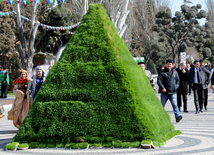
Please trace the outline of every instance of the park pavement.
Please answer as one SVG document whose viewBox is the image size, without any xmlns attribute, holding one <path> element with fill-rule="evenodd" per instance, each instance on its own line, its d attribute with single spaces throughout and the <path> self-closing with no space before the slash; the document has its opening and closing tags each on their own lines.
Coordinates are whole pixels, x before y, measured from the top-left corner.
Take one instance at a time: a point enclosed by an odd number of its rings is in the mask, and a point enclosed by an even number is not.
<svg viewBox="0 0 214 155">
<path fill-rule="evenodd" d="M 178 123 L 176 123 L 170 102 L 167 102 L 165 109 L 170 114 L 172 124 L 174 125 L 176 130 L 179 130 L 183 133 L 166 142 L 166 147 L 154 149 L 99 149 L 77 150 L 50 149 L 32 149 L 21 151 L 23 150 L 13 151 L 3 151 L 4 145 L 11 141 L 13 136 L 16 134 L 17 130 L 13 125 L 12 121 L 8 121 L 6 117 L 0 119 L 0 155 L 9 155 L 13 154 L 24 155 L 31 155 L 33 154 L 38 155 L 55 154 L 68 155 L 72 154 L 83 155 L 91 154 L 89 155 L 110 154 L 119 155 L 123 154 L 130 155 L 187 155 L 191 154 L 198 155 L 214 155 L 214 121 L 213 123 L 214 117 L 214 94 L 209 87 L 208 110 L 204 112 L 199 114 L 195 114 L 194 100 L 193 95 L 188 96 L 188 113 L 184 113 L 182 110 L 180 113 L 184 118 Z M 11 109 L 11 105 L 4 105 L 6 113 Z M 160 98 L 160 94 L 157 94 L 157 97 Z"/>
</svg>

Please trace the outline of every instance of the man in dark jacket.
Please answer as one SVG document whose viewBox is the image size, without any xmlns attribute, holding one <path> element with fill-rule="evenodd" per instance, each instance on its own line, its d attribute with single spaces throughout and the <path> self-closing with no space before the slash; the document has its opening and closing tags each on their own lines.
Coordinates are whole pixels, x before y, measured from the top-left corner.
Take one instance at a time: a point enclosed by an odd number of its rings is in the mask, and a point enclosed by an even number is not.
<svg viewBox="0 0 214 155">
<path fill-rule="evenodd" d="M 203 111 L 203 105 L 204 93 L 204 89 L 206 89 L 209 82 L 209 76 L 210 72 L 202 67 L 200 67 L 200 64 L 198 60 L 195 60 L 194 63 L 194 67 L 190 69 L 190 80 L 191 88 L 193 89 L 194 93 L 194 103 L 195 101 L 196 114 Z M 207 79 L 206 77 L 207 75 Z"/>
<path fill-rule="evenodd" d="M 183 108 L 184 112 L 188 112 L 187 107 L 187 95 L 190 89 L 189 88 L 189 83 L 190 81 L 189 76 L 189 72 L 187 68 L 186 69 L 186 65 L 185 63 L 181 63 L 179 68 L 176 69 L 176 70 L 178 73 L 180 81 L 180 83 L 179 87 L 177 91 L 177 104 L 180 112 L 180 107 L 182 107 L 181 95 L 183 98 L 183 105 L 184 103 Z"/>
<path fill-rule="evenodd" d="M 208 87 L 209 83 L 210 79 L 209 81 L 210 74 L 205 74 L 205 80 L 209 82 L 207 83 L 206 84 L 206 88 L 204 89 L 203 100 L 204 109 L 207 111 L 208 97 Z M 207 65 L 206 67 L 203 60 L 198 61 L 200 62 L 200 66 L 203 70 L 207 70 L 207 72 L 210 72 L 209 68 Z"/>
<path fill-rule="evenodd" d="M 158 85 L 161 91 L 161 101 L 164 108 L 165 106 L 165 105 L 168 99 L 169 99 L 173 108 L 174 113 L 176 120 L 177 124 L 182 118 L 183 117 L 179 114 L 179 110 L 177 104 L 177 97 L 176 92 L 179 86 L 179 77 L 177 72 L 174 68 L 173 70 L 173 62 L 171 59 L 167 59 L 169 60 L 166 60 L 166 65 L 165 69 L 162 70 L 159 74 L 157 80 Z"/>
</svg>

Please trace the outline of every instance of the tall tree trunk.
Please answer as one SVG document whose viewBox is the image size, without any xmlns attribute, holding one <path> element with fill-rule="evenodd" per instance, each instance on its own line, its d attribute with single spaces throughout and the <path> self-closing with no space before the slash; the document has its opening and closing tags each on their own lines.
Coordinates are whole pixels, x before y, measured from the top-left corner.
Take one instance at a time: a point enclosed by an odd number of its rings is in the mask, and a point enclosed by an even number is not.
<svg viewBox="0 0 214 155">
<path fill-rule="evenodd" d="M 31 23 L 30 37 L 29 42 L 29 46 L 27 51 L 26 49 L 24 37 L 23 27 L 21 21 L 20 4 L 17 4 L 17 20 L 19 31 L 19 33 L 20 41 L 16 43 L 17 46 L 19 51 L 21 60 L 21 64 L 22 68 L 26 69 L 29 75 L 31 75 L 32 70 L 33 66 L 33 58 L 35 50 L 34 47 L 35 42 L 35 38 L 39 23 L 35 23 L 36 10 L 37 4 L 33 4 L 32 14 Z"/>
<path fill-rule="evenodd" d="M 175 48 L 172 48 L 173 60 L 175 64 L 176 58 L 176 53 Z"/>
<path fill-rule="evenodd" d="M 24 36 L 23 28 L 21 20 L 21 14 L 20 7 L 20 3 L 17 3 L 16 7 L 17 11 L 17 22 L 19 35 L 19 39 L 20 41 L 16 43 L 17 47 L 18 47 L 20 58 L 22 63 L 21 64 L 21 68 L 27 69 L 26 68 L 26 48 Z"/>
</svg>

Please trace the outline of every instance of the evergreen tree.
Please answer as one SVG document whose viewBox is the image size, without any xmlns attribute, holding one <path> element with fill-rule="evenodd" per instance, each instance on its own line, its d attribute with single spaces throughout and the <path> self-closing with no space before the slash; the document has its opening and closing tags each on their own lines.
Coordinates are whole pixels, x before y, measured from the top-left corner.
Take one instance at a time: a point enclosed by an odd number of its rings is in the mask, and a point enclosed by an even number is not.
<svg viewBox="0 0 214 155">
<path fill-rule="evenodd" d="M 6 55 L 8 59 L 10 59 L 13 53 L 14 47 L 14 32 L 16 24 L 13 18 L 10 17 L 12 16 L 4 16 L 0 18 L 0 34 L 1 38 L 0 45 L 0 54 L 4 56 L 5 59 Z M 11 6 L 9 5 L 0 4 L 0 11 L 5 12 L 10 12 L 11 10 Z M 3 65 L 5 65 L 4 63 Z M 9 67 L 8 65 L 7 67 Z"/>
<path fill-rule="evenodd" d="M 153 26 L 153 31 L 155 31 L 159 34 L 160 40 L 159 38 L 159 42 L 164 42 L 172 52 L 174 62 L 177 57 L 179 62 L 180 52 L 186 51 L 186 47 L 189 46 L 194 46 L 197 48 L 204 47 L 204 43 L 209 43 L 213 32 L 213 31 L 209 22 L 205 23 L 205 27 L 199 25 L 198 19 L 201 19 L 206 17 L 207 15 L 205 11 L 200 9 L 202 8 L 201 4 L 198 4 L 195 6 L 190 7 L 185 4 L 181 5 L 181 11 L 177 11 L 175 14 L 175 17 L 172 17 L 171 11 L 168 7 L 165 11 L 161 11 L 156 14 L 156 24 L 157 25 Z M 208 54 L 209 53 L 207 49 L 206 48 L 204 53 Z"/>
</svg>

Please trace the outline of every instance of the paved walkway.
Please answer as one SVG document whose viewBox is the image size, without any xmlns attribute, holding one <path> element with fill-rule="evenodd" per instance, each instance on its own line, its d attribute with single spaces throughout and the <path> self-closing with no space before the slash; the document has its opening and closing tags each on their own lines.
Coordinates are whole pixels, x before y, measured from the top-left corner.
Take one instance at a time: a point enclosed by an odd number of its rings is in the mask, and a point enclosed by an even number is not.
<svg viewBox="0 0 214 155">
<path fill-rule="evenodd" d="M 0 119 L 0 155 L 21 154 L 27 155 L 30 154 L 42 155 L 51 154 L 57 154 L 66 155 L 75 154 L 79 155 L 94 154 L 96 155 L 101 154 L 115 154 L 139 155 L 137 154 L 146 155 L 153 155 L 151 154 L 160 155 L 187 155 L 191 154 L 198 155 L 204 154 L 205 155 L 214 155 L 214 122 L 213 124 L 214 116 L 214 94 L 209 88 L 209 96 L 208 111 L 199 114 L 195 114 L 193 95 L 188 96 L 188 107 L 189 113 L 185 113 L 181 112 L 181 115 L 183 115 L 183 119 L 180 123 L 175 123 L 175 119 L 170 102 L 166 103 L 166 111 L 170 114 L 172 122 L 177 130 L 181 130 L 182 134 L 168 141 L 165 148 L 152 149 L 100 149 L 76 150 L 72 150 L 52 149 L 31 149 L 23 151 L 3 151 L 3 146 L 11 141 L 12 137 L 16 134 L 17 130 L 13 125 L 12 121 L 8 121 L 6 118 Z M 11 105 L 5 105 L 6 115 L 9 108 L 10 110 Z M 161 95 L 157 94 L 158 98 Z"/>
</svg>

